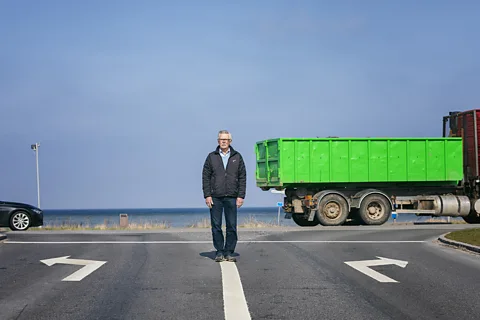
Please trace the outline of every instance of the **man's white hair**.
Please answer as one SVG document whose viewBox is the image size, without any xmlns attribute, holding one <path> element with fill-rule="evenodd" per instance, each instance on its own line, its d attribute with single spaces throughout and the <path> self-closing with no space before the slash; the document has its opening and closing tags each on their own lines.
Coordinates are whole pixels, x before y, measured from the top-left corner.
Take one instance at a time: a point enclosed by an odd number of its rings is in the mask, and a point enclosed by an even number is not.
<svg viewBox="0 0 480 320">
<path fill-rule="evenodd" d="M 218 138 L 219 138 L 221 134 L 227 134 L 229 135 L 229 139 L 232 140 L 232 136 L 230 132 L 227 130 L 220 130 L 218 133 Z"/>
</svg>

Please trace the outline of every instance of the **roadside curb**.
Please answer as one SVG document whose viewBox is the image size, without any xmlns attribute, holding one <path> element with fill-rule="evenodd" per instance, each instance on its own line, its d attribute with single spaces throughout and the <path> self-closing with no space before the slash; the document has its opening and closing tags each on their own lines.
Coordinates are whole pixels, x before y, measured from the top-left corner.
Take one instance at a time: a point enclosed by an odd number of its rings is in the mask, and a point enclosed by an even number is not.
<svg viewBox="0 0 480 320">
<path fill-rule="evenodd" d="M 5 240 L 7 237 L 5 234 L 0 233 L 0 241 Z"/>
<path fill-rule="evenodd" d="M 465 243 L 452 240 L 446 238 L 445 236 L 446 234 L 441 236 L 437 239 L 442 243 L 454 246 L 459 247 L 478 253 L 480 253 L 480 247 L 478 246 L 472 245 Z"/>
</svg>

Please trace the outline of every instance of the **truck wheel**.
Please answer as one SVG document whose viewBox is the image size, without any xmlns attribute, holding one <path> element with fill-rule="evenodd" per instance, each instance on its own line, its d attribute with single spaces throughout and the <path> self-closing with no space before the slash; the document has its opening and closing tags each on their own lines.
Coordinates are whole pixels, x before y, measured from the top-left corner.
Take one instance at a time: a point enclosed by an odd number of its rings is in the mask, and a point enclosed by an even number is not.
<svg viewBox="0 0 480 320">
<path fill-rule="evenodd" d="M 342 225 L 346 220 L 349 214 L 348 209 L 348 204 L 344 198 L 339 195 L 335 194 L 329 194 L 322 198 L 318 205 L 318 209 L 316 213 L 317 219 L 321 225 L 326 226 L 331 226 Z"/>
<path fill-rule="evenodd" d="M 480 216 L 475 212 L 477 211 L 473 211 L 467 216 L 462 217 L 464 221 L 470 224 L 479 224 L 480 222 Z"/>
<path fill-rule="evenodd" d="M 358 213 L 360 217 L 364 224 L 369 225 L 381 225 L 385 223 L 390 218 L 391 214 L 391 207 L 389 202 L 384 196 L 373 194 L 366 197 L 362 202 Z"/>
<path fill-rule="evenodd" d="M 316 218 L 312 221 L 308 221 L 308 217 L 304 215 L 300 214 L 294 214 L 293 213 L 292 218 L 297 225 L 300 226 L 304 227 L 313 226 L 317 226 L 319 223 L 317 219 Z"/>
</svg>

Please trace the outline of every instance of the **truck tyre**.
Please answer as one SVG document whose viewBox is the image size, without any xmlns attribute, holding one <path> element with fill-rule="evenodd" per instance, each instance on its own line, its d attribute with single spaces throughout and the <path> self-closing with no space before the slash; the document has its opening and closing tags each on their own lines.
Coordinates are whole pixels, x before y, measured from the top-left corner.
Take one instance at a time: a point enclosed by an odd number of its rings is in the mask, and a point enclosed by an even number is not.
<svg viewBox="0 0 480 320">
<path fill-rule="evenodd" d="M 319 223 L 316 217 L 315 217 L 313 221 L 308 221 L 308 216 L 300 214 L 294 214 L 293 213 L 292 218 L 297 225 L 299 226 L 306 227 L 313 226 L 317 226 Z"/>
<path fill-rule="evenodd" d="M 373 194 L 366 197 L 362 202 L 360 206 L 358 214 L 363 223 L 367 225 L 381 225 L 385 223 L 390 218 L 391 214 L 391 206 L 389 201 L 383 196 L 377 194 Z"/>
<path fill-rule="evenodd" d="M 337 194 L 330 194 L 323 197 L 319 203 L 318 208 L 316 213 L 316 217 L 320 224 L 324 226 L 335 226 L 344 224 L 347 218 L 349 213 L 348 208 L 348 204 L 345 199 L 341 196 Z"/>
<path fill-rule="evenodd" d="M 479 224 L 480 222 L 480 217 L 474 210 L 467 216 L 462 217 L 464 221 L 470 224 Z"/>
</svg>

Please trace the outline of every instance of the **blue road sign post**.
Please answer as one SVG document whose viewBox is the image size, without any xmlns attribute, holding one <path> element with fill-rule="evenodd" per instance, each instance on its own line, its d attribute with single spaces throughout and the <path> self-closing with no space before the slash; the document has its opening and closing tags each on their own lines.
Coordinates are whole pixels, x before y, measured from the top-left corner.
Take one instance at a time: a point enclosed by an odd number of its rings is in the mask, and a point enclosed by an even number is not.
<svg viewBox="0 0 480 320">
<path fill-rule="evenodd" d="M 283 202 L 277 202 L 278 211 L 277 220 L 277 224 L 280 225 L 280 212 L 282 205 L 283 207 Z"/>
<path fill-rule="evenodd" d="M 280 190 L 274 189 L 270 191 L 273 193 L 281 195 L 280 196 L 280 200 L 283 200 L 285 195 L 285 190 Z M 283 208 L 283 203 L 284 202 L 281 201 L 277 202 L 278 211 L 278 215 L 277 220 L 278 226 L 280 223 L 280 210 L 282 206 Z"/>
</svg>

